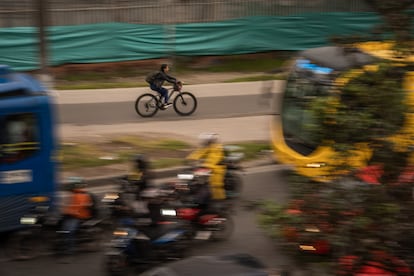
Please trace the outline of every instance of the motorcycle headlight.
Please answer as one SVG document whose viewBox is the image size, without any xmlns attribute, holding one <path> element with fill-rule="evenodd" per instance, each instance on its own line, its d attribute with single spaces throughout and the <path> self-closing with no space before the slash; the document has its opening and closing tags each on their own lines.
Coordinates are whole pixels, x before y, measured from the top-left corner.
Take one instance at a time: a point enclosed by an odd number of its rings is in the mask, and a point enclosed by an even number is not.
<svg viewBox="0 0 414 276">
<path fill-rule="evenodd" d="M 102 202 L 112 202 L 116 201 L 119 197 L 120 196 L 116 193 L 109 193 L 105 194 L 105 195 L 102 200 Z"/>
<path fill-rule="evenodd" d="M 113 232 L 113 236 L 122 237 L 128 236 L 128 231 L 124 230 L 116 230 Z"/>
<path fill-rule="evenodd" d="M 305 229 L 306 232 L 319 233 L 320 231 L 320 229 L 314 226 L 310 226 L 306 228 Z"/>
<path fill-rule="evenodd" d="M 25 225 L 32 225 L 36 224 L 38 220 L 37 217 L 24 217 L 20 218 L 20 224 Z"/>
<path fill-rule="evenodd" d="M 316 248 L 314 246 L 310 245 L 299 245 L 299 248 L 303 251 L 316 251 Z"/>
<path fill-rule="evenodd" d="M 162 215 L 165 216 L 177 216 L 177 213 L 175 209 L 162 209 L 161 212 Z"/>
<path fill-rule="evenodd" d="M 194 174 L 179 174 L 177 175 L 178 179 L 183 180 L 192 180 L 194 178 Z"/>
</svg>

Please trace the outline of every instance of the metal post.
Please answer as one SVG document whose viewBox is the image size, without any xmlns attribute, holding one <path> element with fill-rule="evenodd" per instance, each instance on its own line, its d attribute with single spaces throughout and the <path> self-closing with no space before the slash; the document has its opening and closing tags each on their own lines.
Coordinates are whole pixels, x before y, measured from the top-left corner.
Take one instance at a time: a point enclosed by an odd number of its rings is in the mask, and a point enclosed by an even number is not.
<svg viewBox="0 0 414 276">
<path fill-rule="evenodd" d="M 40 73 L 39 77 L 42 82 L 49 88 L 51 88 L 53 84 L 52 82 L 52 78 L 49 73 L 48 62 L 47 42 L 47 38 L 46 29 L 48 25 L 47 14 L 47 0 L 36 0 L 36 8 L 35 6 L 36 14 L 36 25 L 38 29 L 39 56 Z"/>
<path fill-rule="evenodd" d="M 165 13 L 164 16 L 164 20 L 167 20 L 163 22 L 166 36 L 166 41 L 169 60 L 169 61 L 173 68 L 174 71 L 175 67 L 176 59 L 176 55 L 175 46 L 176 26 L 174 22 L 171 18 L 167 17 L 167 13 Z M 170 11 L 174 10 L 174 2 L 170 0 L 166 0 L 166 3 L 163 10 L 170 12 L 168 16 L 172 15 Z"/>
</svg>

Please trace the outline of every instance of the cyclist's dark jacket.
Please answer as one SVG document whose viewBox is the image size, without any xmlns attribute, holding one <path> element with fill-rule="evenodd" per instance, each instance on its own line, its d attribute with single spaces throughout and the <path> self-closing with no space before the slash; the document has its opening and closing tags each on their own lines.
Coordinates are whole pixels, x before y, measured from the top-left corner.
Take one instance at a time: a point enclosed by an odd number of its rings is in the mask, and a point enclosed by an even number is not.
<svg viewBox="0 0 414 276">
<path fill-rule="evenodd" d="M 166 81 L 174 84 L 175 83 L 177 82 L 176 78 L 173 77 L 169 75 L 162 71 L 160 71 L 155 77 L 155 78 L 152 83 L 154 85 L 157 87 L 161 87 L 164 83 Z"/>
</svg>

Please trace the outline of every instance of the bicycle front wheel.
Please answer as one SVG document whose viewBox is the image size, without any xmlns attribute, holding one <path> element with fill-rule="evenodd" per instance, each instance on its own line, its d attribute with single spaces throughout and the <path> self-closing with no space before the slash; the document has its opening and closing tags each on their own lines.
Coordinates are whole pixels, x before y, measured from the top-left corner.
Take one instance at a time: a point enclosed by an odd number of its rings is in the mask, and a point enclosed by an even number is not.
<svg viewBox="0 0 414 276">
<path fill-rule="evenodd" d="M 150 117 L 154 116 L 157 112 L 158 110 L 157 99 L 155 95 L 148 93 L 147 93 L 138 97 L 135 103 L 135 109 L 138 115 L 142 117 Z"/>
<path fill-rule="evenodd" d="M 182 116 L 187 116 L 193 114 L 197 107 L 197 100 L 195 96 L 192 93 L 188 92 L 182 92 L 175 97 L 173 104 L 174 109 L 176 113 Z"/>
</svg>

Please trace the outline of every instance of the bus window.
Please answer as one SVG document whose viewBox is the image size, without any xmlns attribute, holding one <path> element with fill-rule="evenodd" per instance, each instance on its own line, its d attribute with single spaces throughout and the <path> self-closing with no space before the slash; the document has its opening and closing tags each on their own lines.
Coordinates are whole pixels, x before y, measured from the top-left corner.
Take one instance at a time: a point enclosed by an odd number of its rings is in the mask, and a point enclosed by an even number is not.
<svg viewBox="0 0 414 276">
<path fill-rule="evenodd" d="M 4 117 L 0 124 L 1 133 L 4 133 L 0 140 L 1 158 L 0 163 L 12 163 L 20 161 L 33 155 L 37 151 L 39 150 L 39 144 L 38 123 L 34 114 L 30 113 L 22 113 L 20 114 L 15 114 Z"/>
<path fill-rule="evenodd" d="M 282 117 L 283 133 L 287 143 L 290 147 L 294 148 L 302 154 L 306 156 L 313 152 L 322 142 L 322 138 L 316 135 L 308 128 L 314 124 L 314 119 L 312 113 L 309 111 L 308 106 L 314 98 L 328 96 L 332 88 L 329 78 L 313 78 L 303 77 L 308 75 L 303 72 L 296 72 L 298 71 L 292 73 L 288 79 L 286 86 L 285 95 L 283 100 L 282 113 Z"/>
</svg>

